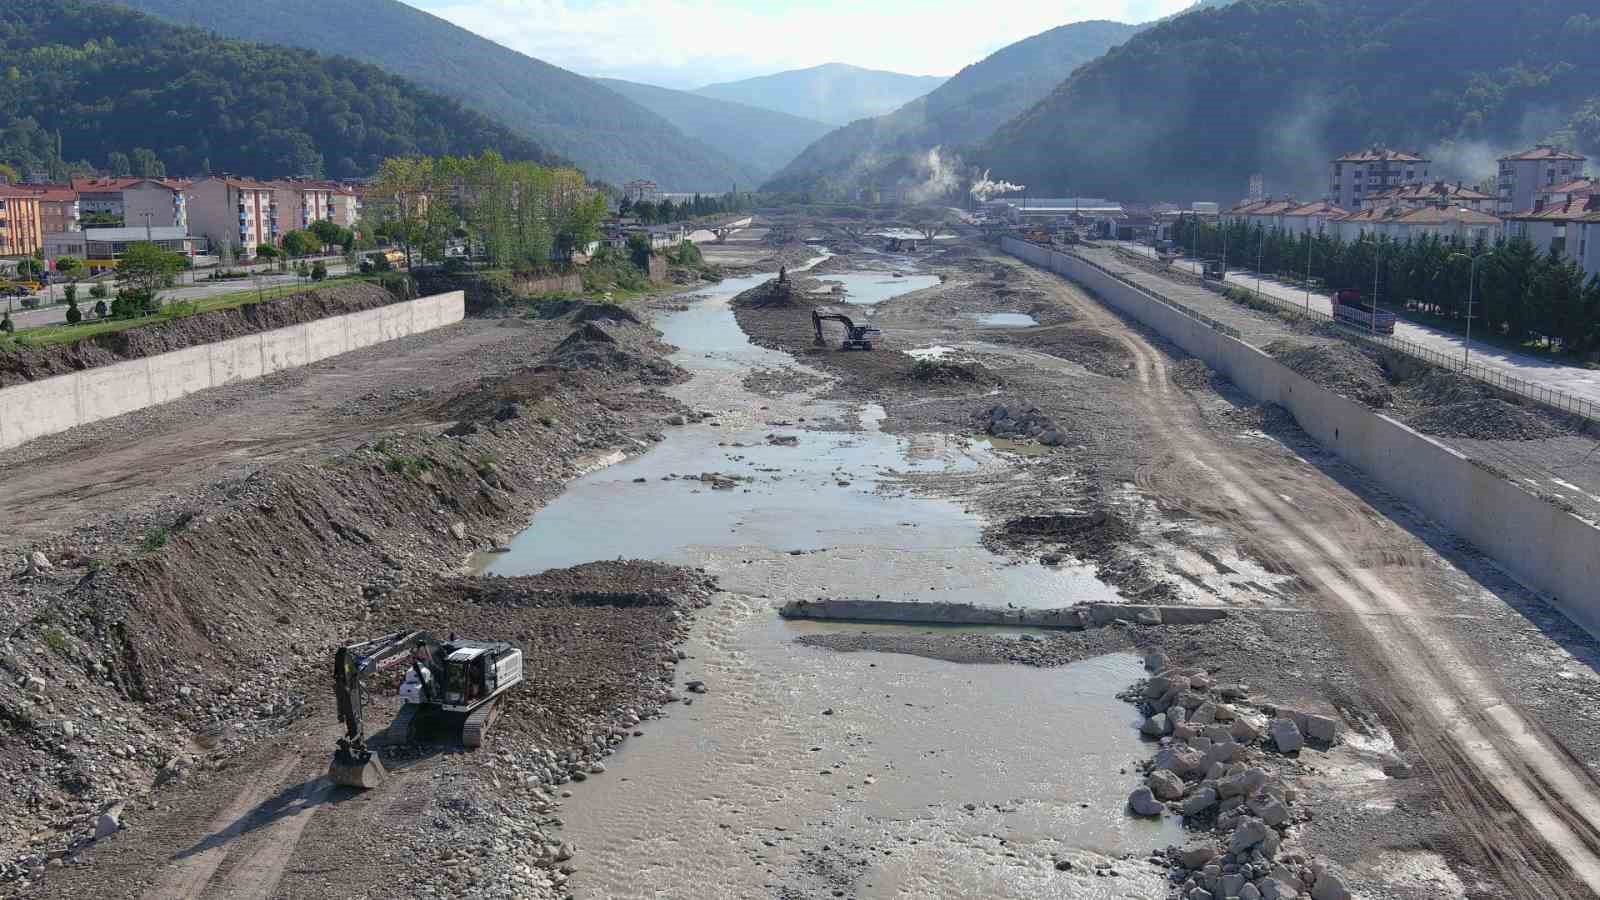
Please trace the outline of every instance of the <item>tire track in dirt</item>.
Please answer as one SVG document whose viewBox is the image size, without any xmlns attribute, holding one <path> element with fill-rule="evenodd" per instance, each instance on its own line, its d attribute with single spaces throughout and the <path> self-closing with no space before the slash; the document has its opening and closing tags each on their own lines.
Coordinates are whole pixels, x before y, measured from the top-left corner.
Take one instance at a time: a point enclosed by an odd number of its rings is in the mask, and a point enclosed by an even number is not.
<svg viewBox="0 0 1600 900">
<path fill-rule="evenodd" d="M 1237 523 L 1254 546 L 1271 547 L 1321 597 L 1333 601 L 1380 650 L 1360 654 L 1386 677 L 1368 687 L 1432 764 L 1446 802 L 1476 837 L 1482 860 L 1517 897 L 1570 896 L 1579 882 L 1600 897 L 1600 789 L 1559 745 L 1522 714 L 1445 634 L 1430 625 L 1431 611 L 1402 597 L 1361 560 L 1361 545 L 1382 535 L 1372 520 L 1335 484 L 1309 476 L 1299 503 L 1287 502 L 1243 470 L 1200 422 L 1194 403 L 1169 383 L 1164 356 L 1134 328 L 1053 278 L 1044 278 L 1087 322 L 1113 336 L 1133 353 L 1144 404 L 1157 433 L 1199 477 L 1188 488 L 1206 485 L 1243 515 Z"/>
</svg>

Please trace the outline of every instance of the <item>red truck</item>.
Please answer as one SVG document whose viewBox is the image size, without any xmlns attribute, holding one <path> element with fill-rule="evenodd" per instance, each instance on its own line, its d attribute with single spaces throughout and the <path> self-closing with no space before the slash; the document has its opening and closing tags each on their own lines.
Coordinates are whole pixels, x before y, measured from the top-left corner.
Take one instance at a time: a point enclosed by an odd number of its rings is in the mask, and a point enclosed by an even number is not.
<svg viewBox="0 0 1600 900">
<path fill-rule="evenodd" d="M 1396 316 L 1379 308 L 1374 313 L 1374 306 L 1362 303 L 1362 291 L 1355 289 L 1342 289 L 1333 296 L 1332 310 L 1335 318 L 1352 326 L 1382 334 L 1393 335 L 1395 328 Z"/>
</svg>

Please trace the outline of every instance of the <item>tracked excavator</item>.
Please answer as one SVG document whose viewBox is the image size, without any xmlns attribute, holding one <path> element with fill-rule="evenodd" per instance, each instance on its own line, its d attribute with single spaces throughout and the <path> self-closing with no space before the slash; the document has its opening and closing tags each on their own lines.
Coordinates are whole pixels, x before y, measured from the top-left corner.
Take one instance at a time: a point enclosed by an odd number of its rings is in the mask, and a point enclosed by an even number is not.
<svg viewBox="0 0 1600 900">
<path fill-rule="evenodd" d="M 369 675 L 404 665 L 408 670 L 398 693 L 404 705 L 388 731 L 414 741 L 425 723 L 441 722 L 454 726 L 464 747 L 477 747 L 498 714 L 504 694 L 523 680 L 523 654 L 511 643 L 460 639 L 453 635 L 443 642 L 423 631 L 402 631 L 342 646 L 336 651 L 333 671 L 339 720 L 346 726 L 346 735 L 339 740 L 328 775 L 336 784 L 363 789 L 375 787 L 388 775 L 380 760 L 366 742 L 364 708 L 368 697 L 364 681 Z"/>
<path fill-rule="evenodd" d="M 879 339 L 883 336 L 880 329 L 867 324 L 857 325 L 848 316 L 838 313 L 824 313 L 813 309 L 812 316 L 815 333 L 815 346 L 826 346 L 822 323 L 826 321 L 836 321 L 842 324 L 845 329 L 846 334 L 841 346 L 845 350 L 859 349 L 869 351 L 873 349 L 872 342 Z"/>
</svg>

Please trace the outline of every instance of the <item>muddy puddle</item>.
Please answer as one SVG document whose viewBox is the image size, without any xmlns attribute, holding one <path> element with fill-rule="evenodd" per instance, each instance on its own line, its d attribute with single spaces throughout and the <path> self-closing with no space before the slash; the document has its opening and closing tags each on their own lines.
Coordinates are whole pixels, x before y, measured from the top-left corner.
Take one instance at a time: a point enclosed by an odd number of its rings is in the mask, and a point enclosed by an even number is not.
<svg viewBox="0 0 1600 900">
<path fill-rule="evenodd" d="M 940 283 L 938 276 L 906 274 L 898 276 L 885 272 L 830 274 L 819 276 L 824 286 L 842 285 L 845 291 L 843 299 L 848 305 L 873 306 L 902 294 L 931 287 Z"/>
<path fill-rule="evenodd" d="M 981 314 L 976 317 L 979 323 L 987 327 L 1006 328 L 1019 328 L 1034 327 L 1040 323 L 1030 314 L 1000 312 L 1000 313 Z"/>
<path fill-rule="evenodd" d="M 858 896 L 1161 897 L 1161 874 L 1135 858 L 1180 839 L 1175 822 L 1134 821 L 1123 810 L 1142 747 L 1134 709 L 1113 696 L 1141 674 L 1136 659 L 1119 654 L 1056 669 L 959 664 L 899 654 L 843 653 L 798 644 L 793 638 L 823 630 L 891 630 L 895 627 L 782 621 L 774 609 L 789 599 L 857 596 L 1044 607 L 1118 598 L 1086 568 L 1018 564 L 979 545 L 982 521 L 955 503 L 912 489 L 914 483 L 1008 464 L 988 445 L 948 434 L 894 435 L 879 431 L 880 407 L 835 405 L 803 395 L 763 397 L 743 388 L 742 377 L 757 368 L 805 369 L 792 356 L 749 345 L 726 303 L 764 277 L 730 279 L 656 322 L 695 378 L 674 391 L 712 419 L 672 430 L 655 450 L 580 477 L 487 567 L 489 574 L 520 574 L 597 559 L 635 557 L 702 566 L 728 590 L 699 617 L 678 680 L 702 679 L 708 688 L 624 747 L 604 776 L 571 787 L 563 834 L 580 852 L 570 886 L 577 897 Z M 928 286 L 913 277 L 883 285 L 884 297 Z M 1095 877 L 1093 863 L 1115 861 L 1120 877 Z M 1056 871 L 1055 858 L 1076 860 L 1074 871 Z"/>
</svg>

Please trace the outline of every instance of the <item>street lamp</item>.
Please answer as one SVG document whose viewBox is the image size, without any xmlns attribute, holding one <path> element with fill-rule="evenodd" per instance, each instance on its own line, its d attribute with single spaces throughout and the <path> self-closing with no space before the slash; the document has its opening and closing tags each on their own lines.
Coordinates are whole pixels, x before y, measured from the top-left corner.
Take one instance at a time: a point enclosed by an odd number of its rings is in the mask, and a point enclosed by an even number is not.
<svg viewBox="0 0 1600 900">
<path fill-rule="evenodd" d="M 1306 235 L 1307 239 L 1307 256 L 1305 286 L 1305 306 L 1306 312 L 1309 316 L 1309 298 L 1311 290 L 1311 279 L 1312 251 L 1314 244 L 1314 237 L 1311 232 L 1309 222 L 1308 222 Z"/>
<path fill-rule="evenodd" d="M 1371 334 L 1376 335 L 1376 328 L 1379 287 L 1379 278 L 1381 270 L 1381 243 L 1378 236 L 1374 234 L 1374 288 L 1371 302 L 1370 325 Z"/>
<path fill-rule="evenodd" d="M 1263 227 L 1260 243 L 1258 249 L 1257 285 L 1256 290 L 1258 300 L 1261 296 L 1262 292 L 1262 270 L 1264 262 L 1264 247 L 1266 236 L 1266 231 Z"/>
<path fill-rule="evenodd" d="M 1476 255 L 1471 255 L 1459 252 L 1451 254 L 1451 258 L 1465 258 L 1470 260 L 1469 275 L 1469 295 L 1466 311 L 1466 336 L 1464 346 L 1464 368 L 1469 364 L 1470 354 L 1471 322 L 1473 318 L 1472 311 L 1474 300 L 1475 278 L 1476 269 L 1479 262 L 1489 255 L 1491 251 L 1486 251 Z"/>
</svg>

